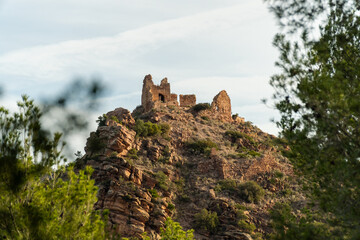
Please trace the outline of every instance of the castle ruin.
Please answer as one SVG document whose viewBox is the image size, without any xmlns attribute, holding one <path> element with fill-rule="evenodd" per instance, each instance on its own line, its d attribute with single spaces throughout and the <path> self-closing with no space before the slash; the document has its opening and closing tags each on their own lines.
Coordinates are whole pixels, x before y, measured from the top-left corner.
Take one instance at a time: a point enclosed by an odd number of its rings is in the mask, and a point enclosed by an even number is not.
<svg viewBox="0 0 360 240">
<path fill-rule="evenodd" d="M 143 83 L 141 102 L 145 112 L 147 112 L 162 105 L 169 106 L 191 107 L 196 105 L 196 97 L 194 94 L 186 95 L 179 95 L 180 105 L 178 102 L 177 94 L 171 92 L 170 88 L 170 84 L 166 78 L 162 79 L 160 85 L 155 85 L 152 80 L 152 76 L 150 74 L 145 76 Z M 220 93 L 215 96 L 212 102 L 211 107 L 211 115 L 216 118 L 224 122 L 229 122 L 236 121 L 238 120 L 232 118 L 231 111 L 231 101 L 228 95 L 224 89 Z"/>
<path fill-rule="evenodd" d="M 144 108 L 145 113 L 146 112 L 161 105 L 172 106 L 179 106 L 177 98 L 177 94 L 171 93 L 170 89 L 170 85 L 167 80 L 167 78 L 165 78 L 161 81 L 160 85 L 155 85 L 152 80 L 152 75 L 146 75 L 143 82 L 142 95 L 141 101 Z M 186 107 L 184 106 L 190 107 L 196 104 L 196 97 L 193 93 L 192 95 L 180 95 L 180 107 Z"/>
</svg>

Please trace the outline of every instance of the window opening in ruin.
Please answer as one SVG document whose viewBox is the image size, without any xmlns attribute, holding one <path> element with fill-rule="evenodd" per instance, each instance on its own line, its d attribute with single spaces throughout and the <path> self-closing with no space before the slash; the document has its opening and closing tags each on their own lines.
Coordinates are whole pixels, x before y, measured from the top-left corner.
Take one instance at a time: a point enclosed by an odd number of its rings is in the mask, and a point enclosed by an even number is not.
<svg viewBox="0 0 360 240">
<path fill-rule="evenodd" d="M 160 94 L 159 95 L 159 99 L 161 102 L 165 102 L 165 98 L 164 95 Z"/>
</svg>

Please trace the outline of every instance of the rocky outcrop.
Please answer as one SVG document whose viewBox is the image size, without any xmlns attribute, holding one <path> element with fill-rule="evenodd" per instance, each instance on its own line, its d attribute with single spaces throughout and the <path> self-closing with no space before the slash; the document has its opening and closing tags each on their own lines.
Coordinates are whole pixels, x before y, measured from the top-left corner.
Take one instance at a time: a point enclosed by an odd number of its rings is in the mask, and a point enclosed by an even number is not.
<svg viewBox="0 0 360 240">
<path fill-rule="evenodd" d="M 144 231 L 148 232 L 154 239 L 158 239 L 158 233 L 164 222 L 170 214 L 166 207 L 169 200 L 165 198 L 154 199 L 148 190 L 154 188 L 157 182 L 155 178 L 144 172 L 138 168 L 133 166 L 122 158 L 112 157 L 99 157 L 95 159 L 88 160 L 87 164 L 94 168 L 93 178 L 99 187 L 98 200 L 95 208 L 100 209 L 109 209 L 108 227 L 124 237 L 140 237 Z"/>
<path fill-rule="evenodd" d="M 154 86 L 150 74 L 144 78 L 142 101 L 142 107 L 136 109 L 131 115 L 127 109 L 119 108 L 107 113 L 105 121 L 101 121 L 96 131 L 91 133 L 85 148 L 86 153 L 78 166 L 89 165 L 94 168 L 93 177 L 99 189 L 98 200 L 95 209 L 109 209 L 108 227 L 123 237 L 140 237 L 143 232 L 147 232 L 151 239 L 159 239 L 160 230 L 164 225 L 167 217 L 171 217 L 180 223 L 185 230 L 195 228 L 195 238 L 206 240 L 251 240 L 254 235 L 251 231 L 256 226 L 256 233 L 265 235 L 271 232 L 268 210 L 278 201 L 282 201 L 289 185 L 293 193 L 297 187 L 287 176 L 293 176 L 291 164 L 279 154 L 280 150 L 272 142 L 275 137 L 265 133 L 236 115 L 231 116 L 231 101 L 225 90 L 214 97 L 211 108 L 196 112 L 193 108 L 186 107 L 194 103 L 196 97 L 180 97 L 181 106 L 171 105 L 170 101 L 175 101 L 177 96 L 171 94 L 167 79 L 163 79 L 160 86 Z M 236 185 L 247 181 L 254 181 L 271 194 L 271 198 L 258 203 L 250 203 L 241 196 L 245 193 L 240 192 Z M 203 208 L 218 215 L 219 225 L 216 231 L 207 231 L 196 226 L 195 217 Z M 133 116 L 143 120 L 147 125 L 147 131 L 155 133 L 144 136 L 136 136 L 135 127 L 136 123 Z M 221 184 L 227 184 L 228 189 L 223 189 Z M 164 125 L 168 132 L 160 131 Z M 188 143 L 194 143 L 192 151 Z"/>
<path fill-rule="evenodd" d="M 119 125 L 115 123 L 121 123 L 121 125 L 123 125 L 129 128 L 131 128 L 135 125 L 135 121 L 131 114 L 129 110 L 122 108 L 116 108 L 116 109 L 107 113 L 106 116 L 107 116 L 105 125 L 114 125 L 118 126 Z"/>
<path fill-rule="evenodd" d="M 86 144 L 85 151 L 87 156 L 92 156 L 96 154 L 102 154 L 106 156 L 125 156 L 129 150 L 133 148 L 133 144 L 135 139 L 135 135 L 136 135 L 135 131 L 131 130 L 124 126 L 120 124 L 111 123 L 111 125 L 107 126 L 102 126 L 98 128 L 96 132 L 92 132 L 89 137 Z"/>
<path fill-rule="evenodd" d="M 102 154 L 106 156 L 125 156 L 128 152 L 128 151 L 134 147 L 134 144 L 136 132 L 131 129 L 135 124 L 135 121 L 131 114 L 127 109 L 122 108 L 118 108 L 112 111 L 111 111 L 106 114 L 105 123 L 101 126 L 99 126 L 96 132 L 92 132 L 89 137 L 86 144 L 85 151 L 87 156 L 91 156 L 95 154 Z"/>
</svg>

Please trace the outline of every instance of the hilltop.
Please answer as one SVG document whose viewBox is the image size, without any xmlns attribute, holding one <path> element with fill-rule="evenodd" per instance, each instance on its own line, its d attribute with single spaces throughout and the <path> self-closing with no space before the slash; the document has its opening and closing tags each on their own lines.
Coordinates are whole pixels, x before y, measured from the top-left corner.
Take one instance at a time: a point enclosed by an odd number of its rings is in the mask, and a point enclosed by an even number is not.
<svg viewBox="0 0 360 240">
<path fill-rule="evenodd" d="M 211 104 L 205 103 L 196 104 L 196 95 L 180 95 L 180 105 L 175 94 L 170 92 L 170 84 L 164 78 L 159 86 L 153 84 L 151 76 L 147 75 L 143 81 L 142 104 L 132 112 L 123 108 L 118 108 L 99 117 L 99 125 L 96 131 L 91 133 L 85 148 L 86 154 L 75 163 L 78 169 L 90 164 L 94 169 L 93 177 L 99 187 L 98 200 L 95 209 L 109 209 L 108 225 L 123 237 L 140 237 L 145 230 L 152 239 L 157 239 L 167 217 L 171 217 L 185 229 L 195 229 L 195 239 L 264 239 L 271 231 L 269 220 L 269 210 L 278 202 L 291 198 L 301 206 L 305 201 L 294 178 L 292 167 L 288 160 L 281 155 L 281 148 L 286 147 L 275 143 L 278 138 L 262 131 L 251 123 L 237 115 L 231 115 L 231 101 L 225 90 L 215 96 Z"/>
</svg>

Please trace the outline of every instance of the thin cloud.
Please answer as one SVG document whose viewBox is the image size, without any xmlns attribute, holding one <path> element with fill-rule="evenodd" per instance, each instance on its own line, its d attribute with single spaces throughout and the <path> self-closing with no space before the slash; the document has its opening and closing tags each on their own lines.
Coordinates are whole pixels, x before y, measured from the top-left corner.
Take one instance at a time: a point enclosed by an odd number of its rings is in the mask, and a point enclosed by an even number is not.
<svg viewBox="0 0 360 240">
<path fill-rule="evenodd" d="M 89 39 L 68 41 L 49 45 L 29 48 L 16 51 L 0 56 L 0 75 L 12 75 L 18 78 L 31 79 L 38 82 L 45 81 L 57 81 L 71 78 L 75 74 L 79 72 L 108 70 L 122 63 L 130 61 L 137 56 L 153 49 L 159 48 L 163 44 L 169 41 L 190 38 L 195 34 L 214 31 L 217 29 L 231 29 L 233 26 L 241 24 L 243 20 L 249 21 L 249 19 L 259 17 L 260 12 L 257 11 L 257 4 L 241 4 L 226 8 L 214 10 L 172 20 L 168 20 L 133 30 L 124 32 L 112 37 L 105 37 Z"/>
</svg>

